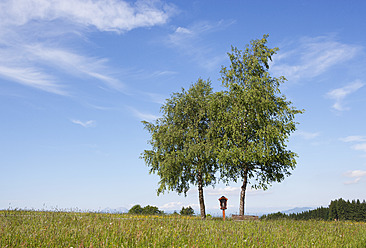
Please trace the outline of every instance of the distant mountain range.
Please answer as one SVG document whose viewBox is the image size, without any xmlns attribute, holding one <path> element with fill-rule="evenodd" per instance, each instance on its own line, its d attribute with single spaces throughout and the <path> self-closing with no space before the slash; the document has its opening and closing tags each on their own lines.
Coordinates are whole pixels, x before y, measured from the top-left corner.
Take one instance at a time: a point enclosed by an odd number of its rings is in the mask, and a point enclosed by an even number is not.
<svg viewBox="0 0 366 248">
<path fill-rule="evenodd" d="M 299 213 L 311 210 L 313 210 L 313 208 L 309 207 L 298 207 L 284 211 L 280 211 L 281 213 L 288 214 Z"/>
<path fill-rule="evenodd" d="M 308 207 L 295 207 L 297 208 L 287 209 L 289 210 L 280 211 L 281 213 L 288 214 L 299 213 L 311 210 L 315 209 L 314 208 Z M 105 213 L 109 213 L 113 214 L 118 213 L 128 213 L 128 209 L 123 207 L 118 208 L 114 209 L 108 207 L 98 212 Z M 166 211 L 164 212 L 170 214 L 174 212 L 173 210 L 171 211 Z M 260 214 L 255 214 L 260 216 L 264 214 Z M 179 210 L 175 210 L 175 211 L 179 213 Z M 221 213 L 221 212 L 217 214 L 218 215 L 222 214 Z M 212 214 L 215 215 L 216 217 L 216 214 Z M 268 214 L 267 212 L 266 214 Z"/>
<path fill-rule="evenodd" d="M 109 213 L 113 214 L 120 213 L 127 213 L 128 211 L 128 209 L 123 207 L 118 208 L 116 209 L 112 209 L 108 207 L 109 208 L 106 208 L 100 211 L 102 213 Z"/>
</svg>

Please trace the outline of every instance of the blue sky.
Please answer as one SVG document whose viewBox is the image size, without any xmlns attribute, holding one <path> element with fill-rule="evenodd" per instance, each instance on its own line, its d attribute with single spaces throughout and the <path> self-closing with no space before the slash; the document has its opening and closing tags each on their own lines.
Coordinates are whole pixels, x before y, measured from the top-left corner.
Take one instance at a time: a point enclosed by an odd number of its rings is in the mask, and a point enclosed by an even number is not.
<svg viewBox="0 0 366 248">
<path fill-rule="evenodd" d="M 275 76 L 284 75 L 288 80 L 281 90 L 297 108 L 307 111 L 296 119 L 300 124 L 290 139 L 288 147 L 299 154 L 298 165 L 291 176 L 264 191 L 248 190 L 246 205 L 248 213 L 269 212 L 304 206 L 312 207 L 327 206 L 331 200 L 341 197 L 345 199 L 365 199 L 366 173 L 366 34 L 364 30 L 366 2 L 362 1 L 217 1 L 157 1 L 87 0 L 2 0 L 0 4 L 0 190 L 0 209 L 14 208 L 99 210 L 107 207 L 116 208 L 122 207 L 129 208 L 134 204 L 153 205 L 168 211 L 191 205 L 198 210 L 198 194 L 195 186 L 186 197 L 173 192 L 155 196 L 159 177 L 148 174 L 148 168 L 138 156 L 148 147 L 149 134 L 143 129 L 142 120 L 154 121 L 160 114 L 160 107 L 172 92 L 187 88 L 199 78 L 210 78 L 215 91 L 222 90 L 219 71 L 222 65 L 229 65 L 227 53 L 232 45 L 241 49 L 253 39 L 269 34 L 269 46 L 281 48 L 272 63 L 270 72 Z M 240 183 L 227 185 L 220 184 L 205 189 L 205 199 L 208 212 L 219 212 L 218 198 L 224 195 L 229 199 L 229 212 L 238 213 Z"/>
</svg>

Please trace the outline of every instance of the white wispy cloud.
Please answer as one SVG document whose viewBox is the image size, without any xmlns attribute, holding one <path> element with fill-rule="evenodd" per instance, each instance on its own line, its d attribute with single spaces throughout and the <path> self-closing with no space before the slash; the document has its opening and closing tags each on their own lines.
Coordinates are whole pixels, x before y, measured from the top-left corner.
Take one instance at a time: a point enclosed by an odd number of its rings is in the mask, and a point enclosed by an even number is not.
<svg viewBox="0 0 366 248">
<path fill-rule="evenodd" d="M 283 75 L 290 81 L 296 81 L 302 78 L 313 78 L 325 72 L 332 67 L 345 62 L 355 57 L 362 49 L 359 45 L 345 44 L 335 40 L 333 36 L 320 36 L 322 37 L 308 38 L 310 37 L 303 38 L 296 42 L 296 48 L 289 50 L 284 49 L 284 51 L 280 51 L 278 55 L 274 56 L 272 65 L 271 66 L 271 71 L 278 75 Z"/>
<path fill-rule="evenodd" d="M 107 59 L 92 57 L 75 51 L 67 43 L 84 42 L 84 33 L 92 31 L 103 31 L 122 33 L 139 27 L 149 27 L 166 23 L 175 10 L 171 5 L 158 1 L 139 0 L 133 3 L 121 0 L 51 0 L 47 1 L 39 0 L 5 0 L 0 2 L 0 76 L 10 81 L 59 95 L 69 95 L 73 84 L 65 82 L 60 72 L 67 76 L 88 77 L 102 82 L 112 89 L 123 91 L 125 86 L 114 76 L 113 69 L 108 68 Z"/>
<path fill-rule="evenodd" d="M 80 78 L 92 78 L 102 82 L 112 89 L 123 91 L 124 85 L 117 79 L 112 76 L 109 69 L 106 65 L 107 60 L 84 56 L 75 52 L 69 51 L 65 48 L 53 47 L 49 47 L 39 43 L 35 45 L 28 45 L 21 42 L 0 48 L 0 54 L 8 54 L 9 56 L 0 58 L 0 77 L 28 86 L 49 92 L 61 95 L 68 95 L 67 91 L 66 82 L 62 82 L 62 79 L 53 71 L 61 72 L 69 76 L 76 76 Z M 22 54 L 22 56 L 17 56 L 17 54 Z"/>
<path fill-rule="evenodd" d="M 362 179 L 360 178 L 356 178 L 354 179 L 349 181 L 345 181 L 344 184 L 347 185 L 356 184 Z"/>
<path fill-rule="evenodd" d="M 366 154 L 366 145 L 365 140 L 366 142 L 366 136 L 354 135 L 353 136 L 349 136 L 342 138 L 339 139 L 342 141 L 348 143 L 354 143 L 351 145 L 351 149 L 358 151 L 365 152 Z"/>
<path fill-rule="evenodd" d="M 326 96 L 331 99 L 335 100 L 335 102 L 332 106 L 335 110 L 342 111 L 350 109 L 346 107 L 344 105 L 344 99 L 349 95 L 353 93 L 362 88 L 365 84 L 360 81 L 361 80 L 356 80 L 356 81 L 347 85 L 343 87 L 332 90 L 327 93 Z"/>
<path fill-rule="evenodd" d="M 210 70 L 214 69 L 220 65 L 227 57 L 226 53 L 221 54 L 217 54 L 214 48 L 210 46 L 210 44 L 202 38 L 211 32 L 217 32 L 226 28 L 234 23 L 233 21 L 220 21 L 215 23 L 211 22 L 200 22 L 195 24 L 188 27 L 177 27 L 173 33 L 169 35 L 168 40 L 168 44 L 173 47 L 177 49 L 182 53 L 190 57 L 197 63 L 207 69 Z"/>
<path fill-rule="evenodd" d="M 352 171 L 346 171 L 348 172 L 344 173 L 344 176 L 350 178 L 354 178 L 354 179 L 350 181 L 347 181 L 343 184 L 354 184 L 358 183 L 361 179 L 362 177 L 366 177 L 366 171 L 360 170 L 356 170 Z"/>
<path fill-rule="evenodd" d="M 69 95 L 65 89 L 62 85 L 58 84 L 56 79 L 52 76 L 45 73 L 40 69 L 29 66 L 30 67 L 16 67 L 2 66 L 0 63 L 0 77 L 12 80 L 23 85 L 39 89 L 48 92 L 61 95 Z"/>
<path fill-rule="evenodd" d="M 146 121 L 150 121 L 148 122 L 154 121 L 160 117 L 158 116 L 153 114 L 140 112 L 140 111 L 132 107 L 128 107 L 128 108 L 133 114 L 135 116 L 141 120 Z"/>
<path fill-rule="evenodd" d="M 161 105 L 165 103 L 167 98 L 168 98 L 167 96 L 160 94 L 148 92 L 143 92 L 142 94 L 146 95 L 147 96 L 151 99 L 152 102 L 157 103 Z"/>
<path fill-rule="evenodd" d="M 194 32 L 186 28 L 182 27 L 178 27 L 175 32 L 176 36 L 177 34 L 188 35 L 194 35 Z M 173 35 L 173 36 L 170 37 L 172 38 L 177 38 L 177 37 Z"/>
<path fill-rule="evenodd" d="M 171 75 L 177 74 L 177 72 L 175 71 L 171 71 L 167 70 L 165 71 L 155 71 L 155 72 L 151 74 L 151 76 L 156 77 Z"/>
<path fill-rule="evenodd" d="M 357 144 L 351 147 L 355 150 L 357 150 L 366 152 L 366 143 L 359 143 L 361 144 Z"/>
<path fill-rule="evenodd" d="M 183 207 L 184 206 L 182 202 L 170 202 L 166 203 L 159 207 L 162 209 L 173 210 L 171 209 L 175 210 L 173 209 L 179 209 Z"/>
<path fill-rule="evenodd" d="M 131 3 L 126 1 L 108 0 L 51 0 L 47 1 L 37 0 L 5 0 L 0 3 L 0 14 L 3 24 L 10 25 L 23 25 L 33 20 L 40 20 L 51 21 L 60 19 L 64 19 L 70 22 L 87 27 L 92 26 L 102 31 L 112 31 L 119 32 L 128 31 L 140 27 L 149 27 L 166 23 L 174 9 L 171 5 L 166 4 L 159 1 L 144 1 L 142 0 Z"/>
<path fill-rule="evenodd" d="M 320 135 L 320 133 L 318 132 L 309 132 L 301 131 L 297 131 L 292 135 L 297 136 L 299 136 L 303 138 L 303 139 L 310 140 L 314 139 Z"/>
<path fill-rule="evenodd" d="M 205 193 L 208 195 L 224 195 L 233 196 L 237 196 L 240 194 L 241 188 L 242 187 L 237 187 L 227 186 L 223 188 L 209 188 L 205 189 Z M 265 192 L 262 190 L 256 190 L 250 187 L 247 187 L 246 192 L 248 194 L 261 194 Z"/>
<path fill-rule="evenodd" d="M 74 119 L 71 120 L 72 123 L 80 125 L 86 128 L 91 127 L 95 127 L 96 125 L 96 121 L 94 120 L 82 121 Z"/>
<path fill-rule="evenodd" d="M 236 187 L 229 186 L 222 188 L 207 188 L 205 191 L 206 194 L 211 195 L 238 195 L 240 192 L 240 187 Z"/>
<path fill-rule="evenodd" d="M 51 65 L 55 68 L 62 70 L 68 74 L 72 74 L 83 77 L 84 76 L 91 77 L 99 80 L 103 82 L 111 88 L 122 91 L 125 86 L 118 80 L 107 74 L 108 69 L 106 65 L 107 60 L 84 56 L 71 51 L 68 51 L 64 49 L 54 48 L 47 47 L 40 44 L 38 44 L 34 46 L 27 46 L 26 48 L 29 53 L 33 58 L 37 59 L 39 63 L 41 62 L 45 63 L 49 66 Z"/>
<path fill-rule="evenodd" d="M 356 136 L 348 136 L 340 139 L 341 141 L 349 143 L 347 142 L 362 142 L 366 141 L 366 136 L 360 136 L 354 135 Z"/>
<path fill-rule="evenodd" d="M 183 204 L 182 202 L 176 201 L 178 202 L 169 202 L 164 204 L 160 206 L 159 205 L 159 209 L 168 210 L 176 210 L 178 211 L 182 209 L 182 207 L 187 207 L 191 206 L 192 208 L 197 210 L 200 207 L 199 204 L 194 203 L 188 204 Z"/>
<path fill-rule="evenodd" d="M 345 176 L 348 177 L 355 178 L 362 177 L 366 176 L 366 171 L 359 170 L 355 170 L 353 171 L 349 171 L 345 173 Z"/>
</svg>

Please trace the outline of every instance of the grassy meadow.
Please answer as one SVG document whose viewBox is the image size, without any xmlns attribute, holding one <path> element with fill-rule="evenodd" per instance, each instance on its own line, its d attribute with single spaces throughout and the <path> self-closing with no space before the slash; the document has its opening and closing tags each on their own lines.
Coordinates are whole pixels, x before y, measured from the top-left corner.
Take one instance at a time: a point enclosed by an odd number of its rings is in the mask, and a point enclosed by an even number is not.
<svg viewBox="0 0 366 248">
<path fill-rule="evenodd" d="M 74 212 L 53 212 L 10 210 L 0 211 L 0 247 L 126 247 L 366 247 L 366 223 L 356 222 L 298 221 L 289 220 L 259 221 L 234 221 L 229 218 L 224 222 L 217 219 L 208 219 L 204 222 L 197 217 L 186 217 L 169 215 L 157 216 L 144 216 L 121 214 L 86 213 Z"/>
</svg>

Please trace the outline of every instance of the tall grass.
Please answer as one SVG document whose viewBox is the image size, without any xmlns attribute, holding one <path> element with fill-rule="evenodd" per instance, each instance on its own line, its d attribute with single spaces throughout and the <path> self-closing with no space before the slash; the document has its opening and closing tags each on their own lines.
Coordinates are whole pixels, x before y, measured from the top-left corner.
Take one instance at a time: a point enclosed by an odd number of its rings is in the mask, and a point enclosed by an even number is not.
<svg viewBox="0 0 366 248">
<path fill-rule="evenodd" d="M 67 212 L 17 211 L 12 210 L 0 211 L 0 247 L 145 247 L 366 247 L 366 223 L 311 221 L 297 221 L 287 220 L 265 221 L 235 221 L 209 220 L 203 221 L 195 217 L 167 216 L 137 216 L 122 214 L 83 213 Z"/>
</svg>

